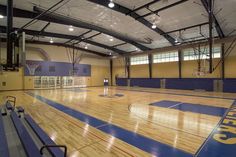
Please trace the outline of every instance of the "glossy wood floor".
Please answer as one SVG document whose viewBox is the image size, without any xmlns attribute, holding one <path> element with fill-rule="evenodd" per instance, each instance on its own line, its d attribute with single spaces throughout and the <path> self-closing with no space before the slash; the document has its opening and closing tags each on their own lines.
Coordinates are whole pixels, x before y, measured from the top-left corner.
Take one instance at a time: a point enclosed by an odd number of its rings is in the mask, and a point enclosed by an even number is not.
<svg viewBox="0 0 236 157">
<path fill-rule="evenodd" d="M 96 118 L 149 138 L 159 142 L 184 151 L 191 154 L 195 154 L 220 120 L 220 117 L 203 114 L 194 113 L 148 105 L 151 103 L 164 100 L 177 101 L 189 103 L 200 104 L 211 106 L 229 108 L 236 97 L 236 94 L 229 94 L 206 92 L 201 92 L 174 90 L 165 90 L 157 89 L 113 87 L 106 89 L 102 87 L 90 87 L 92 88 L 72 89 L 44 90 L 30 91 L 36 94 L 84 113 Z M 23 106 L 26 110 L 33 118 L 49 135 L 57 144 L 64 144 L 69 147 L 69 157 L 80 157 L 87 156 L 92 157 L 125 156 L 138 156 L 143 157 L 152 155 L 125 142 L 101 131 L 85 123 L 73 118 L 62 112 L 38 100 L 22 91 L 12 91 L 8 92 L 0 92 L 1 102 L 2 104 L 6 95 L 12 95 L 17 97 L 17 105 Z M 115 94 L 123 94 L 123 97 L 111 97 Z M 110 97 L 100 97 L 103 93 L 110 95 Z M 231 99 L 223 99 L 221 98 L 233 98 Z"/>
</svg>

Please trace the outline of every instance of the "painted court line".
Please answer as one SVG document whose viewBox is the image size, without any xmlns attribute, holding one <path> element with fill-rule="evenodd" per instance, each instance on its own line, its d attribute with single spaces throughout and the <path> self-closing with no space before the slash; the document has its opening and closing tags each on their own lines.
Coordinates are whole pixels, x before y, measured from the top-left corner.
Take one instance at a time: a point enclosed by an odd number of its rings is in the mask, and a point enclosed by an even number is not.
<svg viewBox="0 0 236 157">
<path fill-rule="evenodd" d="M 208 98 L 215 98 L 222 99 L 231 100 L 235 100 L 232 98 L 228 98 L 213 96 L 204 96 L 191 94 L 187 94 L 173 93 L 164 92 L 152 91 L 139 90 L 129 89 L 125 89 L 117 88 L 117 90 L 124 90 L 128 91 L 141 92 L 153 93 L 166 94 L 176 95 L 187 96 L 199 97 Z"/>
<path fill-rule="evenodd" d="M 194 156 L 197 157 L 223 157 L 235 157 L 236 151 L 236 125 L 236 101 L 234 101 L 234 102 L 224 115 L 217 125 L 197 152 Z"/>
<path fill-rule="evenodd" d="M 168 108 L 176 107 L 177 106 L 182 104 L 184 103 L 178 103 L 169 107 Z"/>
<path fill-rule="evenodd" d="M 94 127 L 98 127 L 97 129 L 115 137 L 133 146 L 151 154 L 160 157 L 190 157 L 194 156 L 190 154 L 181 150 L 174 148 L 168 145 L 154 140 L 144 136 L 125 129 L 120 127 L 113 124 L 108 123 L 104 121 L 78 111 L 65 106 L 43 97 L 39 95 L 36 95 L 32 93 L 26 93 L 33 97 L 57 109 L 62 112 L 66 113 L 68 115 L 86 123 Z"/>
<path fill-rule="evenodd" d="M 171 101 L 167 100 L 164 100 L 162 101 L 151 103 L 152 106 L 154 106 L 166 108 L 179 110 L 185 112 L 190 112 L 194 113 L 210 115 L 214 116 L 218 116 L 222 117 L 225 113 L 227 110 L 227 108 L 211 106 L 199 104 L 184 103 L 180 102 Z"/>
</svg>

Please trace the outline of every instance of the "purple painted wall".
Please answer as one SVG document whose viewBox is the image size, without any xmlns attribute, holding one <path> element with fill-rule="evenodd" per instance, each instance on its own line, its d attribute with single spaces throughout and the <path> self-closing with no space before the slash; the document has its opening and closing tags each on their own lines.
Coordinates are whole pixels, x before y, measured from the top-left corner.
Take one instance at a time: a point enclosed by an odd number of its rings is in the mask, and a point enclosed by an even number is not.
<svg viewBox="0 0 236 157">
<path fill-rule="evenodd" d="M 35 71 L 35 75 L 33 76 L 70 76 L 72 69 L 72 65 L 71 63 L 59 62 L 40 61 L 38 61 L 26 60 L 26 64 L 30 66 L 30 65 L 35 64 L 39 65 L 37 69 Z M 91 65 L 85 64 L 76 64 L 75 67 L 77 70 L 74 75 L 79 76 L 91 76 Z M 25 76 L 30 76 L 30 75 L 29 71 L 27 67 L 25 67 Z"/>
</svg>

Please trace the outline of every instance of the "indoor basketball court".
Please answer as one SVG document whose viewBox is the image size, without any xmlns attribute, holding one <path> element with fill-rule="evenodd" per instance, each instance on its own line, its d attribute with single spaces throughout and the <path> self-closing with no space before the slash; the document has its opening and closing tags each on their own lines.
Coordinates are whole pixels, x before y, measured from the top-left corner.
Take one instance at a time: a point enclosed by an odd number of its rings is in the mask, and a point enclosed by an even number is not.
<svg viewBox="0 0 236 157">
<path fill-rule="evenodd" d="M 236 151 L 236 23 L 235 17 L 236 4 L 234 0 L 223 1 L 219 0 L 0 0 L 0 153 L 0 157 L 147 157 L 235 157 Z"/>
</svg>

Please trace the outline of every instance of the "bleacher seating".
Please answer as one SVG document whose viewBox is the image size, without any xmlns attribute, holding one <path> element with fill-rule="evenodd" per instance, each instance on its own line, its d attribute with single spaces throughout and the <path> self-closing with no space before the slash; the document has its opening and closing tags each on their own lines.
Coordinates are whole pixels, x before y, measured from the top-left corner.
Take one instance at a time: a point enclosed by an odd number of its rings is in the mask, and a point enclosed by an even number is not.
<svg viewBox="0 0 236 157">
<path fill-rule="evenodd" d="M 0 116 L 0 157 L 9 157 L 9 154 L 7 142 L 4 129 L 2 114 Z"/>
<path fill-rule="evenodd" d="M 11 114 L 11 118 L 13 122 L 21 141 L 26 152 L 28 156 L 37 157 L 41 157 L 41 155 L 38 148 L 37 147 L 32 138 L 24 126 L 15 112 L 12 112 Z"/>
<path fill-rule="evenodd" d="M 33 119 L 33 118 L 26 114 L 24 114 L 25 111 L 23 107 L 19 106 L 15 107 L 15 100 L 13 101 L 6 101 L 5 105 L 1 108 L 0 123 L 0 157 L 10 157 L 11 147 L 8 146 L 6 132 L 4 129 L 3 117 L 4 115 L 7 120 L 7 122 L 12 123 L 16 133 L 15 133 L 17 137 L 17 135 L 27 157 L 42 157 L 46 155 L 46 156 L 57 157 L 66 157 L 67 151 L 67 147 L 63 145 L 56 145 L 52 139 L 47 135 Z M 47 153 L 43 154 L 43 150 L 47 150 Z M 36 141 L 41 141 L 41 143 L 40 144 L 35 142 Z M 64 148 L 64 152 L 63 152 L 60 148 Z M 13 105 L 10 103 L 14 103 Z M 38 138 L 37 140 L 34 138 Z M 19 116 L 22 115 L 24 116 Z"/>
<path fill-rule="evenodd" d="M 14 109 L 10 102 L 8 101 L 7 100 L 6 105 L 7 110 L 13 110 Z"/>
<path fill-rule="evenodd" d="M 41 141 L 44 145 L 56 145 L 46 133 L 39 127 L 36 123 L 29 115 L 25 115 L 25 117 L 24 117 L 27 122 L 32 128 L 35 132 Z M 54 155 L 52 156 L 60 157 L 64 157 L 64 152 L 62 152 L 62 150 L 58 148 L 54 147 L 53 148 L 49 148 L 50 153 Z"/>
</svg>

